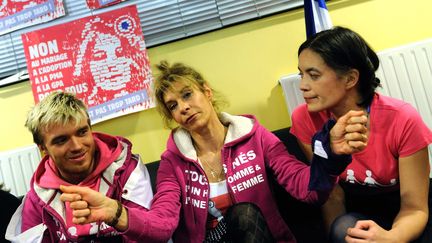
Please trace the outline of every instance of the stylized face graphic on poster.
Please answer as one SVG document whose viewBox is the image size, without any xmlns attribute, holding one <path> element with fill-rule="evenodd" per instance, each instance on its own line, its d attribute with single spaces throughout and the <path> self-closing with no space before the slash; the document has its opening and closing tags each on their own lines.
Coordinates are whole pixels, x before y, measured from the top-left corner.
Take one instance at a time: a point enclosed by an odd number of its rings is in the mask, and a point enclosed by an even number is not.
<svg viewBox="0 0 432 243">
<path fill-rule="evenodd" d="M 122 2 L 127 1 L 125 0 L 87 0 L 87 4 L 90 9 L 96 9 L 112 5 Z"/>
<path fill-rule="evenodd" d="M 18 29 L 37 24 L 49 21 L 51 20 L 65 15 L 65 11 L 63 5 L 63 0 L 0 0 L 0 35 L 8 33 Z"/>
<path fill-rule="evenodd" d="M 89 114 L 93 123 L 121 115 L 149 108 L 154 107 L 154 101 L 150 95 L 152 84 L 151 70 L 135 5 L 90 17 L 83 18 L 72 22 L 44 29 L 22 35 L 29 73 L 36 103 L 51 92 L 59 89 L 75 93 L 89 106 Z"/>
</svg>

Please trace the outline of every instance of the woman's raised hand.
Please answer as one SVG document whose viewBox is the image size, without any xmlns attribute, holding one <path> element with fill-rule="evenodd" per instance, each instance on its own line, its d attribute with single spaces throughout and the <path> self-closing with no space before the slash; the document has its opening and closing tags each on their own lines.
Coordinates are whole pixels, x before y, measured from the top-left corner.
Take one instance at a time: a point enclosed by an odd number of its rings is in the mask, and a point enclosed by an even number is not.
<svg viewBox="0 0 432 243">
<path fill-rule="evenodd" d="M 351 110 L 343 116 L 339 118 L 334 126 L 330 131 L 330 142 L 333 153 L 338 154 L 350 154 L 358 152 L 363 150 L 367 145 L 368 138 L 367 133 L 368 129 L 367 128 L 368 117 L 366 116 L 364 111 L 357 111 Z"/>
</svg>

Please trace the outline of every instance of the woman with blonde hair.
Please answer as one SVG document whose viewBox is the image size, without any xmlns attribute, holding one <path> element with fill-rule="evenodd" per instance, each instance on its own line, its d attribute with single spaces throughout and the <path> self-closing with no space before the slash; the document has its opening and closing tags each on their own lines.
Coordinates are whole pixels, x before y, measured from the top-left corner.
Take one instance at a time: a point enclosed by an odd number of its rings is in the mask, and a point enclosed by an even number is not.
<svg viewBox="0 0 432 243">
<path fill-rule="evenodd" d="M 350 154 L 362 150 L 367 143 L 365 123 L 366 119 L 362 111 L 349 113 L 337 121 L 326 124 L 321 131 L 317 132 L 313 140 L 316 145 L 316 155 L 310 167 L 297 160 L 287 152 L 285 147 L 279 139 L 260 124 L 253 115 L 236 116 L 220 111 L 221 100 L 202 75 L 192 68 L 181 63 L 170 65 L 164 61 L 157 66 L 160 72 L 155 81 L 155 93 L 157 106 L 166 124 L 170 127 L 175 124 L 167 143 L 167 149 L 162 155 L 157 177 L 157 187 L 150 214 L 156 214 L 160 217 L 144 219 L 150 224 L 159 222 L 163 218 L 167 236 L 172 236 L 174 241 L 189 242 L 296 242 L 294 237 L 280 215 L 269 187 L 269 177 L 274 177 L 291 195 L 300 200 L 311 203 L 323 203 L 336 181 L 335 175 L 342 171 L 350 161 Z"/>
</svg>

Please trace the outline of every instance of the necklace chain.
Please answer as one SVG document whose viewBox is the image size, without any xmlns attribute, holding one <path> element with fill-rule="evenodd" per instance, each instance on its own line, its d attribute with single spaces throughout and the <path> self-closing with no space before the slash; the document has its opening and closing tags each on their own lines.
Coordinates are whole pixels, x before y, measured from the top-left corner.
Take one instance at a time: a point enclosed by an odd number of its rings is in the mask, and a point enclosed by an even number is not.
<svg viewBox="0 0 432 243">
<path fill-rule="evenodd" d="M 214 170 L 206 160 L 200 159 L 200 161 L 202 161 L 207 165 L 210 170 L 210 172 L 211 176 L 217 180 L 218 181 L 222 180 L 221 179 L 221 177 L 223 170 L 223 166 L 220 171 L 221 172 L 216 172 L 216 170 Z"/>
</svg>

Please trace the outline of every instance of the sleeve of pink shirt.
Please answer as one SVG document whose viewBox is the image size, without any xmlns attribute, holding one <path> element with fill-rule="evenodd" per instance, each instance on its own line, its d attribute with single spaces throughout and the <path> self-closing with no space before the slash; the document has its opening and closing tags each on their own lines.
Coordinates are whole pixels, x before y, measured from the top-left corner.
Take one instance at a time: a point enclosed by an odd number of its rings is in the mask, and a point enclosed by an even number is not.
<svg viewBox="0 0 432 243">
<path fill-rule="evenodd" d="M 299 106 L 293 111 L 291 119 L 292 123 L 290 130 L 291 135 L 292 134 L 299 140 L 305 144 L 311 144 L 311 140 L 313 136 L 316 132 L 316 130 L 311 122 L 311 119 L 307 110 L 307 105 L 303 104 Z"/>
<path fill-rule="evenodd" d="M 421 117 L 419 113 L 410 104 L 406 103 L 404 106 L 400 107 L 397 117 L 397 121 L 395 127 L 395 141 L 398 145 L 399 157 L 405 157 L 413 154 L 429 145 L 432 141 L 432 132 L 424 122 Z"/>
</svg>

